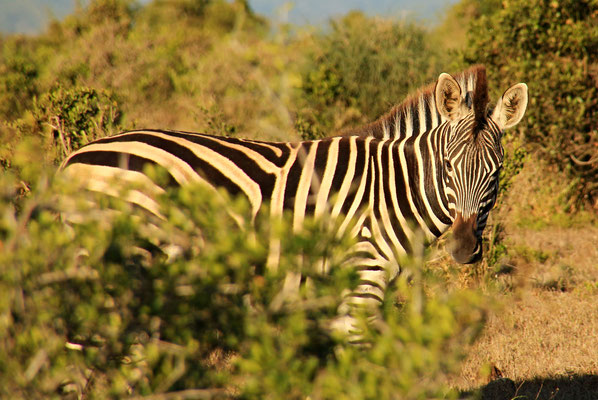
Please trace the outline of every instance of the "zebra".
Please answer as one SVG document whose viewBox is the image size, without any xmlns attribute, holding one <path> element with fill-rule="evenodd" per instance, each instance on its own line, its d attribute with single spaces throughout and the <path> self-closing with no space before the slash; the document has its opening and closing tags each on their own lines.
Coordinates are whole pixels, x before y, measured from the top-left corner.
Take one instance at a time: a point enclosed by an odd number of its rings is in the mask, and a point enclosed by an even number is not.
<svg viewBox="0 0 598 400">
<path fill-rule="evenodd" d="M 96 140 L 71 154 L 61 165 L 62 172 L 83 180 L 90 190 L 118 196 L 118 191 L 106 182 L 115 177 L 123 181 L 145 181 L 154 187 L 153 194 L 163 192 L 143 173 L 146 164 L 163 166 L 168 172 L 170 184 L 177 186 L 199 181 L 213 188 L 223 188 L 233 196 L 243 196 L 248 200 L 253 218 L 267 208 L 271 218 L 279 218 L 286 209 L 291 213 L 293 230 L 300 229 L 307 216 L 326 217 L 338 222 L 338 233 L 347 232 L 357 240 L 347 257 L 347 264 L 357 270 L 360 279 L 357 288 L 347 296 L 334 328 L 349 335 L 354 341 L 359 341 L 353 309 L 381 305 L 387 284 L 400 273 L 399 258 L 412 253 L 418 232 L 422 232 L 427 243 L 432 242 L 451 228 L 453 233 L 447 249 L 457 263 L 475 263 L 482 255 L 481 237 L 490 211 L 495 205 L 504 153 L 501 141 L 503 131 L 519 123 L 527 106 L 528 97 L 526 83 L 518 83 L 506 90 L 494 107 L 490 109 L 486 72 L 484 66 L 474 66 L 454 76 L 442 72 L 436 82 L 420 90 L 369 125 L 343 131 L 339 135 L 316 140 L 292 142 L 271 142 L 170 130 L 134 130 Z M 159 210 L 151 194 L 126 199 L 158 215 Z M 275 269 L 280 253 L 280 241 L 271 240 L 267 266 Z M 290 274 L 284 284 L 291 291 L 300 284 L 300 277 Z"/>
</svg>

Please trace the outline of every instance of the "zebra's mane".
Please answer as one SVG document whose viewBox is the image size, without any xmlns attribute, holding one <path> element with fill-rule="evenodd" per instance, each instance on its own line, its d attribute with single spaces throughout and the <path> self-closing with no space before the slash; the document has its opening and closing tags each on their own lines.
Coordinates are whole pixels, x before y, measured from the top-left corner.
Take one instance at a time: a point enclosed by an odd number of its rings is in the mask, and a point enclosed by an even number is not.
<svg viewBox="0 0 598 400">
<path fill-rule="evenodd" d="M 409 96 L 401 103 L 395 106 L 387 113 L 375 121 L 360 127 L 350 128 L 341 132 L 341 136 L 372 136 L 379 139 L 404 138 L 423 133 L 445 122 L 436 109 L 435 94 L 436 82 L 419 89 L 416 93 Z M 480 128 L 484 124 L 488 102 L 488 90 L 485 66 L 477 65 L 453 76 L 460 86 L 462 100 L 467 107 L 475 111 L 475 127 Z"/>
</svg>

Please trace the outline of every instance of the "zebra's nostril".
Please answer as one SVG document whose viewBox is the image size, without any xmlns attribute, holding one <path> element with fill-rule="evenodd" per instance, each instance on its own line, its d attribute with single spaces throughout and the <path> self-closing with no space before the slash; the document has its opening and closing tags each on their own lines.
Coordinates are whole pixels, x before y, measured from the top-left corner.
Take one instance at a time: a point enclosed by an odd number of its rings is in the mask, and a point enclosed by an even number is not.
<svg viewBox="0 0 598 400">
<path fill-rule="evenodd" d="M 478 261 L 481 256 L 481 246 L 478 245 L 477 242 L 455 240 L 451 244 L 448 250 L 452 257 L 455 261 L 461 264 L 467 264 L 472 263 Z"/>
</svg>

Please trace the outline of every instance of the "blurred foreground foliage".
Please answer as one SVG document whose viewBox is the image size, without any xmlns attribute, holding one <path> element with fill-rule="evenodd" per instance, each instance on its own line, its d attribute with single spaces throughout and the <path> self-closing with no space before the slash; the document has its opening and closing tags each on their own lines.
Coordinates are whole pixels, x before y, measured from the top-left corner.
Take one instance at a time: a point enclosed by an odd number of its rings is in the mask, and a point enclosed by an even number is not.
<svg viewBox="0 0 598 400">
<path fill-rule="evenodd" d="M 199 186 L 170 191 L 159 201 L 165 220 L 157 220 L 117 199 L 98 197 L 91 209 L 83 192 L 40 166 L 15 166 L 28 171 L 28 176 L 37 176 L 28 195 L 15 201 L 16 178 L 11 173 L 1 175 L 0 233 L 0 394 L 12 398 L 116 398 L 168 393 L 186 398 L 325 399 L 372 399 L 456 397 L 444 384 L 443 375 L 454 369 L 483 325 L 487 308 L 486 300 L 474 291 L 448 291 L 442 281 L 423 270 L 421 257 L 404 263 L 406 272 L 392 288 L 379 312 L 381 319 L 373 325 L 363 324 L 370 347 L 345 346 L 342 339 L 330 333 L 327 327 L 343 298 L 343 291 L 358 284 L 356 272 L 340 266 L 351 239 L 334 235 L 326 221 L 309 221 L 303 231 L 290 235 L 292 224 L 285 220 L 273 225 L 257 222 L 254 227 L 248 223 L 249 206 L 246 201 L 227 199 Z M 294 297 L 280 299 L 286 273 L 298 272 L 312 280 Z M 282 255 L 278 270 L 264 269 L 270 236 L 282 238 Z M 69 215 L 85 215 L 73 226 L 62 222 L 57 210 L 66 206 Z M 324 256 L 329 260 L 330 274 L 321 275 L 317 266 Z M 16 152 L 30 152 L 36 146 L 19 146 Z M 168 256 L 157 248 L 176 247 Z"/>
</svg>

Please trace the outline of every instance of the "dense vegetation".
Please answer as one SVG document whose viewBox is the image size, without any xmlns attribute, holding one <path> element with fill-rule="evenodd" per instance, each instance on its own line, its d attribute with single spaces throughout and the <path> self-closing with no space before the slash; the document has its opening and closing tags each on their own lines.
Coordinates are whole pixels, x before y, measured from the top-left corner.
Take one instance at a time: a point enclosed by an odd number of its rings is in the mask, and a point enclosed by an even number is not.
<svg viewBox="0 0 598 400">
<path fill-rule="evenodd" d="M 503 88 L 515 81 L 527 82 L 531 95 L 531 100 L 523 126 L 524 138 L 529 149 L 539 152 L 556 169 L 567 172 L 571 180 L 571 197 L 577 201 L 572 206 L 579 207 L 584 203 L 598 206 L 598 0 L 576 0 L 554 1 L 545 0 L 521 1 L 514 0 L 506 3 L 507 7 L 490 7 L 472 23 L 470 38 L 465 56 L 466 62 L 477 62 L 487 64 L 495 81 Z"/>
<path fill-rule="evenodd" d="M 504 176 L 507 185 L 529 153 L 547 158 L 547 168 L 567 171 L 571 184 L 563 203 L 576 208 L 596 206 L 596 53 L 597 1 L 529 2 L 461 1 L 438 30 L 430 31 L 403 21 L 392 21 L 351 13 L 321 32 L 275 26 L 252 12 L 245 1 L 201 0 L 155 1 L 143 7 L 130 0 L 96 0 L 61 21 L 54 21 L 41 36 L 0 36 L 0 193 L 0 394 L 17 398 L 138 396 L 174 392 L 185 398 L 430 398 L 456 395 L 445 387 L 443 376 L 455 367 L 483 324 L 488 307 L 481 294 L 449 285 L 422 263 L 423 254 L 404 262 L 406 273 L 391 290 L 380 312 L 385 322 L 365 328 L 372 345 L 365 348 L 346 347 L 326 329 L 346 288 L 356 284 L 354 273 L 336 267 L 351 240 L 332 236 L 324 221 L 312 221 L 303 232 L 291 235 L 284 220 L 278 227 L 235 225 L 218 200 L 194 187 L 168 193 L 160 202 L 168 221 L 160 222 L 161 241 L 183 249 L 169 258 L 154 249 L 156 233 L 147 233 L 152 223 L 123 204 L 100 199 L 101 208 L 120 208 L 126 211 L 110 218 L 102 214 L 75 226 L 65 226 L 58 217 L 57 195 L 72 199 L 71 208 L 85 207 L 69 184 L 55 179 L 54 170 L 66 154 L 93 139 L 134 127 L 160 127 L 283 140 L 320 137 L 374 118 L 423 83 L 431 81 L 449 65 L 452 72 L 470 63 L 486 63 L 493 90 L 504 89 L 517 80 L 529 83 L 531 99 L 525 125 L 506 139 L 526 146 L 509 150 Z M 309 275 L 315 284 L 291 304 L 282 304 L 277 296 L 287 270 Z M 278 271 L 263 271 L 269 235 L 284 237 L 284 255 Z M 472 21 L 468 43 L 448 43 L 444 32 Z M 333 265 L 331 276 L 319 276 L 313 269 L 325 254 Z M 492 237 L 487 265 L 495 262 L 504 248 Z M 245 215 L 248 205 L 236 201 L 234 211 Z"/>
<path fill-rule="evenodd" d="M 355 272 L 337 267 L 350 240 L 333 236 L 323 221 L 309 223 L 305 231 L 288 239 L 287 223 L 273 229 L 285 237 L 282 260 L 277 270 L 260 273 L 267 257 L 268 231 L 239 228 L 218 199 L 197 188 L 186 188 L 162 198 L 163 212 L 169 219 L 159 225 L 167 243 L 180 246 L 180 254 L 167 259 L 162 253 L 139 249 L 156 238 L 147 233 L 149 224 L 126 205 L 114 201 L 110 208 L 124 211 L 112 219 L 103 214 L 70 228 L 55 218 L 55 192 L 47 190 L 47 182 L 39 181 L 16 215 L 6 192 L 1 211 L 6 216 L 1 223 L 3 250 L 0 254 L 2 303 L 0 374 L 0 394 L 14 398 L 38 398 L 53 396 L 117 397 L 179 391 L 184 398 L 304 398 L 311 393 L 316 398 L 412 398 L 442 396 L 446 390 L 438 379 L 461 359 L 465 347 L 479 332 L 486 308 L 481 297 L 472 291 L 424 296 L 419 260 L 412 263 L 415 286 L 404 279 L 388 295 L 380 324 L 366 335 L 373 344 L 371 348 L 337 347 L 342 341 L 331 336 L 325 325 L 335 316 L 342 290 L 357 284 Z M 315 283 L 288 304 L 279 300 L 286 271 L 301 272 Z M 324 276 L 316 272 L 317 260 L 325 255 L 331 263 L 331 274 Z M 246 203 L 236 203 L 232 210 L 242 215 L 249 209 Z M 88 216 L 96 213 L 74 202 L 70 209 L 79 208 Z M 70 199 L 76 198 L 63 181 L 59 183 Z M 398 310 L 396 300 L 399 289 L 405 305 Z M 3 188 L 13 186 L 3 178 Z M 305 262 L 296 264 L 300 254 Z"/>
</svg>

